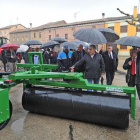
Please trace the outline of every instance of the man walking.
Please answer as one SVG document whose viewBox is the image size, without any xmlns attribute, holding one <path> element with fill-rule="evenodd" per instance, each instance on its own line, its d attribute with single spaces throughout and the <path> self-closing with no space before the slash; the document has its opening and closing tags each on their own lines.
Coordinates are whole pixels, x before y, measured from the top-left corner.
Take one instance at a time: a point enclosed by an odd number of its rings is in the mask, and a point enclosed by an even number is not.
<svg viewBox="0 0 140 140">
<path fill-rule="evenodd" d="M 74 72 L 74 71 L 77 67 L 84 66 L 85 68 L 85 78 L 89 81 L 87 82 L 92 83 L 93 80 L 94 82 L 94 84 L 99 84 L 99 80 L 101 75 L 104 75 L 105 71 L 105 67 L 104 62 L 102 56 L 101 54 L 100 56 L 100 54 L 96 52 L 96 46 L 94 45 L 90 45 L 89 49 L 89 53 L 85 54 L 83 58 L 83 59 L 80 60 L 75 64 L 71 67 L 71 71 Z M 90 91 L 92 90 L 87 90 Z"/>
<path fill-rule="evenodd" d="M 112 51 L 114 50 L 113 49 L 111 45 L 108 45 L 107 48 L 107 50 L 103 52 L 101 50 L 100 53 L 102 54 L 104 61 L 105 65 L 106 77 L 107 81 L 107 85 L 112 85 L 112 82 L 114 78 L 115 71 L 117 70 L 118 64 L 118 58 L 116 53 Z"/>
</svg>

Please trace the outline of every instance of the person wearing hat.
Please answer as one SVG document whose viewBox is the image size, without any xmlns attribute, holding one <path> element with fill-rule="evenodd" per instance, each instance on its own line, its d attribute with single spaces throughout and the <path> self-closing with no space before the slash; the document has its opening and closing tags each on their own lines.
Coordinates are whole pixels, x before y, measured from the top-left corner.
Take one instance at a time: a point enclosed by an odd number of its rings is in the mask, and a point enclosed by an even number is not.
<svg viewBox="0 0 140 140">
<path fill-rule="evenodd" d="M 104 51 L 100 51 L 100 55 L 101 53 L 104 60 L 105 65 L 106 77 L 107 81 L 107 85 L 112 85 L 112 82 L 114 78 L 115 72 L 116 70 L 117 72 L 118 62 L 118 58 L 117 54 L 113 51 L 113 49 L 111 45 L 108 45 L 107 48 L 107 50 L 103 52 Z"/>
<path fill-rule="evenodd" d="M 70 60 L 73 52 L 71 51 L 69 51 L 68 46 L 64 46 L 63 51 L 59 53 L 58 57 L 58 61 L 59 67 L 61 70 L 62 71 L 67 71 L 67 73 L 70 69 Z"/>
</svg>

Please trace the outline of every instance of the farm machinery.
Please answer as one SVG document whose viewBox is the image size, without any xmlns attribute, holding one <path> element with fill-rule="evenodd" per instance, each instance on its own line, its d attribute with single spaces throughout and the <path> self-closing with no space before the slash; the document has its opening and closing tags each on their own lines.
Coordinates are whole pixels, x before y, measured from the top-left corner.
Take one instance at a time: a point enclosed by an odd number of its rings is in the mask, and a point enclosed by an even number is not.
<svg viewBox="0 0 140 140">
<path fill-rule="evenodd" d="M 98 124 L 125 129 L 129 127 L 129 114 L 135 120 L 136 89 L 135 87 L 131 88 L 132 87 L 119 86 L 107 85 L 93 84 L 89 84 L 87 80 L 83 78 L 83 73 L 77 73 L 51 72 L 49 71 L 57 69 L 57 65 L 49 65 L 43 64 L 42 54 L 38 52 L 32 52 L 28 53 L 29 57 L 29 64 L 23 64 L 17 63 L 17 67 L 24 67 L 26 70 L 13 73 L 12 74 L 8 73 L 0 73 L 1 78 L 0 79 L 0 129 L 3 129 L 9 121 L 12 114 L 12 105 L 9 99 L 9 90 L 18 84 L 23 83 L 23 90 L 22 105 L 24 109 L 30 112 L 35 113 L 64 118 L 92 123 Z M 39 55 L 40 64 L 33 64 L 32 57 L 34 55 Z M 71 88 L 83 89 L 81 90 L 73 91 L 66 88 Z M 93 92 L 86 91 L 87 89 L 94 90 Z M 4 78 L 3 74 L 4 75 L 8 75 L 8 78 Z M 51 81 L 50 78 L 56 79 Z M 64 81 L 61 79 L 65 79 Z"/>
</svg>

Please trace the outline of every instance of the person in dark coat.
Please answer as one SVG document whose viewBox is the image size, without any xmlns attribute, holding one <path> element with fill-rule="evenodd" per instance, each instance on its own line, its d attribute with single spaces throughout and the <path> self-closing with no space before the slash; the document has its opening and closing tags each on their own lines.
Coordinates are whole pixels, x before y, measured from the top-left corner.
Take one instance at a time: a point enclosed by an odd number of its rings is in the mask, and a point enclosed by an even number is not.
<svg viewBox="0 0 140 140">
<path fill-rule="evenodd" d="M 52 48 L 52 50 L 50 54 L 50 64 L 57 64 L 57 59 L 58 55 L 56 51 L 55 53 L 55 48 Z"/>
<path fill-rule="evenodd" d="M 71 59 L 71 66 L 72 66 L 80 60 L 83 59 L 83 58 L 86 53 L 84 49 L 83 51 L 83 45 L 81 44 L 80 43 L 77 47 L 77 51 L 73 52 Z M 75 72 L 84 72 L 84 67 L 82 66 L 77 69 L 75 69 Z"/>
<path fill-rule="evenodd" d="M 102 74 L 103 76 L 105 72 L 105 66 L 104 61 L 101 54 L 97 53 L 96 50 L 96 46 L 94 45 L 90 45 L 89 49 L 89 53 L 85 54 L 83 58 L 83 59 L 80 60 L 75 64 L 71 67 L 71 71 L 74 72 L 74 70 L 78 67 L 86 65 L 85 66 L 85 74 L 84 74 L 86 79 L 87 79 L 89 83 L 93 83 L 91 82 L 94 81 L 94 84 L 99 84 L 99 80 Z M 89 90 L 87 91 L 92 91 L 90 90 Z"/>
<path fill-rule="evenodd" d="M 131 74 L 132 66 L 133 53 L 133 49 L 131 49 L 130 52 L 130 57 L 126 59 L 124 64 L 123 65 L 123 69 L 126 70 L 127 70 L 126 80 L 126 84 L 127 83 L 129 87 L 134 87 L 135 85 L 135 78 L 136 76 Z"/>
<path fill-rule="evenodd" d="M 46 48 L 46 50 L 43 55 L 43 60 L 44 64 L 50 64 L 50 49 L 48 48 Z"/>
<path fill-rule="evenodd" d="M 63 51 L 59 53 L 58 58 L 58 62 L 59 66 L 62 71 L 67 71 L 67 73 L 70 69 L 70 60 L 73 52 L 71 51 L 69 51 L 68 46 L 64 46 L 64 47 Z"/>
<path fill-rule="evenodd" d="M 30 46 L 28 49 L 24 54 L 24 59 L 25 63 L 29 63 L 28 52 L 31 52 L 32 50 L 32 48 Z"/>
<path fill-rule="evenodd" d="M 9 48 L 9 49 L 6 53 L 7 60 L 11 74 L 12 73 L 16 71 L 16 58 L 17 60 L 16 54 L 13 49 L 14 48 Z"/>
<path fill-rule="evenodd" d="M 1 52 L 1 60 L 4 66 L 4 70 L 6 73 L 6 67 L 7 61 L 6 52 L 7 51 L 3 50 Z"/>
<path fill-rule="evenodd" d="M 117 71 L 118 63 L 118 57 L 116 53 L 112 51 L 114 50 L 113 49 L 111 45 L 108 45 L 107 48 L 107 50 L 103 52 L 101 51 L 100 50 L 100 55 L 101 53 L 104 60 L 105 65 L 106 77 L 107 81 L 107 85 L 112 85 L 112 82 L 114 78 L 115 71 Z"/>
<path fill-rule="evenodd" d="M 136 68 L 135 73 L 136 71 L 136 77 L 135 82 L 136 86 L 139 99 L 140 101 L 140 50 L 138 53 L 137 51 L 136 64 Z"/>
</svg>

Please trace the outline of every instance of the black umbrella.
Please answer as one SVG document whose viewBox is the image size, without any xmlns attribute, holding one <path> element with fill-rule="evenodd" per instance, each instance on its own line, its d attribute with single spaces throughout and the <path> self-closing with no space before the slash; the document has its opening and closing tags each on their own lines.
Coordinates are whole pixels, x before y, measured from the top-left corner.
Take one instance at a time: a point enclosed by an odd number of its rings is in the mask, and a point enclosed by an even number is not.
<svg viewBox="0 0 140 140">
<path fill-rule="evenodd" d="M 112 29 L 106 28 L 97 28 L 99 29 L 95 29 L 101 32 L 104 36 L 106 38 L 107 42 L 113 42 L 119 39 L 119 35 L 114 31 Z"/>
<path fill-rule="evenodd" d="M 23 44 L 26 45 L 42 45 L 42 43 L 40 41 L 36 40 L 28 40 L 28 41 Z"/>
<path fill-rule="evenodd" d="M 55 37 L 57 38 L 53 38 L 52 41 L 56 41 L 60 43 L 67 42 L 67 40 L 63 38 L 59 37 Z"/>
<path fill-rule="evenodd" d="M 124 37 L 118 40 L 113 44 L 116 44 L 122 45 L 131 46 L 140 47 L 140 37 L 136 36 L 126 36 L 128 37 Z"/>
<path fill-rule="evenodd" d="M 48 48 L 52 48 L 59 44 L 58 42 L 54 41 L 49 41 L 41 45 L 40 49 Z"/>
<path fill-rule="evenodd" d="M 82 41 L 96 45 L 94 44 L 103 44 L 107 43 L 107 41 L 103 35 L 102 33 L 95 29 L 89 28 L 84 28 L 80 29 L 78 31 L 74 32 L 73 36 L 77 39 L 81 41 Z"/>
<path fill-rule="evenodd" d="M 72 42 L 66 42 L 64 43 L 63 43 L 60 45 L 61 47 L 68 46 L 69 50 L 70 49 L 76 50 L 77 48 L 77 44 Z"/>
</svg>

